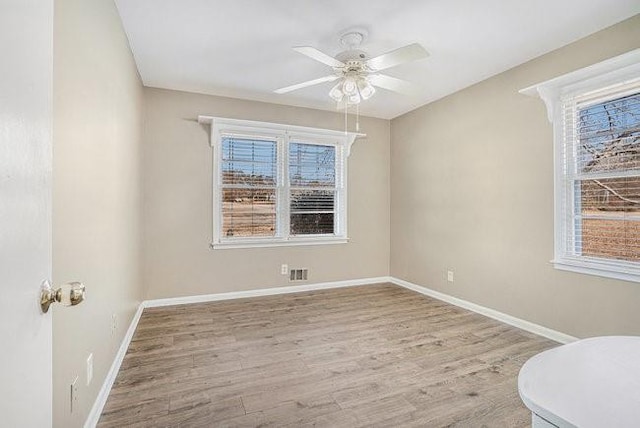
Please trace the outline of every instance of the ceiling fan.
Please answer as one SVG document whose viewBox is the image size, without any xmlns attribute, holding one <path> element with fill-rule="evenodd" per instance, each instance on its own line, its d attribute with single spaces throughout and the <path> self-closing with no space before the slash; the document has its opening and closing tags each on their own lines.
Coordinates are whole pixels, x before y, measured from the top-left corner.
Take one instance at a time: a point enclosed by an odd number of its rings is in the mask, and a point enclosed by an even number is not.
<svg viewBox="0 0 640 428">
<path fill-rule="evenodd" d="M 338 103 L 343 102 L 347 105 L 359 104 L 362 100 L 366 100 L 373 96 L 377 87 L 396 92 L 407 94 L 411 94 L 414 85 L 406 81 L 383 74 L 379 72 L 396 66 L 405 63 L 425 58 L 430 54 L 418 43 L 413 43 L 375 57 L 371 58 L 360 47 L 367 33 L 363 30 L 352 30 L 345 33 L 340 38 L 340 43 L 348 49 L 332 57 L 313 47 L 307 46 L 294 47 L 293 49 L 298 52 L 333 68 L 333 74 L 323 77 L 281 88 L 274 91 L 275 93 L 282 94 L 307 87 L 327 82 L 339 81 L 329 92 L 329 96 Z"/>
</svg>

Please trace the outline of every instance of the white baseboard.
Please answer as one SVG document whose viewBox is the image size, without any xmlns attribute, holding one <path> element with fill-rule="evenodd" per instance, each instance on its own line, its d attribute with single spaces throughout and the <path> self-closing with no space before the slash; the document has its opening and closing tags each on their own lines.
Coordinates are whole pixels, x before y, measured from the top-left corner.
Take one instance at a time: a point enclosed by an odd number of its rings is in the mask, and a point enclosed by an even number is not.
<svg viewBox="0 0 640 428">
<path fill-rule="evenodd" d="M 321 283 L 297 285 L 232 292 L 213 294 L 190 296 L 148 300 L 143 303 L 145 307 L 158 307 L 185 304 L 218 301 L 272 295 L 295 293 L 299 292 L 337 288 L 380 283 L 391 282 L 390 277 L 377 277 Z"/>
<path fill-rule="evenodd" d="M 390 277 L 389 281 L 395 284 L 422 294 L 486 316 L 540 336 L 565 344 L 580 340 L 577 338 L 566 334 L 513 316 L 458 298 L 406 281 L 394 277 Z"/>
<path fill-rule="evenodd" d="M 117 352 L 113 362 L 99 392 L 97 397 L 85 422 L 84 428 L 94 428 L 97 424 L 119 370 L 134 334 L 144 308 L 144 301 L 139 305 Z"/>
<path fill-rule="evenodd" d="M 140 304 L 132 320 L 94 404 L 83 428 L 92 428 L 96 426 L 135 331 L 144 308 L 158 307 L 194 303 L 198 303 L 291 293 L 382 283 L 392 283 L 397 285 L 480 314 L 561 343 L 568 343 L 578 340 L 577 338 L 489 308 L 393 277 L 385 276 L 350 280 L 289 286 L 213 294 L 160 299 L 146 300 Z"/>
</svg>

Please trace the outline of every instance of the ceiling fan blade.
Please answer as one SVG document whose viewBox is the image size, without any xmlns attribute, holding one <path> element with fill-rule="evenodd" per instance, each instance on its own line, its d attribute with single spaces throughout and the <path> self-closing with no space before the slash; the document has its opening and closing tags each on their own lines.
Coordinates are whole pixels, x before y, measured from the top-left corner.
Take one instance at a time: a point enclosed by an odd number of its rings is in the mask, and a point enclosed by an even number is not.
<svg viewBox="0 0 640 428">
<path fill-rule="evenodd" d="M 343 67 L 346 65 L 344 63 L 324 53 L 313 47 L 305 46 L 299 46 L 292 49 L 315 60 L 325 64 L 332 67 Z"/>
<path fill-rule="evenodd" d="M 425 58 L 429 56 L 429 54 L 419 43 L 415 43 L 408 45 L 367 60 L 365 63 L 372 71 L 380 71 L 405 63 Z"/>
<path fill-rule="evenodd" d="M 415 94 L 417 87 L 413 84 L 404 80 L 392 77 L 387 75 L 381 74 L 375 74 L 368 77 L 369 82 L 374 86 L 407 95 L 411 95 Z"/>
<path fill-rule="evenodd" d="M 334 81 L 338 79 L 338 76 L 334 75 L 332 75 L 300 83 L 275 90 L 274 92 L 278 94 L 284 94 L 292 91 L 310 86 L 316 85 L 321 83 Z"/>
</svg>

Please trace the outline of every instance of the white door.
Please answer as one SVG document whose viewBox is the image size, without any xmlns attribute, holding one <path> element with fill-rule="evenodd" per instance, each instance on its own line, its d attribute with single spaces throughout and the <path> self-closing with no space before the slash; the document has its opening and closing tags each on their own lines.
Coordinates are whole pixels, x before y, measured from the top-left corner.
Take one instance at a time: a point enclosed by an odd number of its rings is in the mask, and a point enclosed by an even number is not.
<svg viewBox="0 0 640 428">
<path fill-rule="evenodd" d="M 53 0 L 0 0 L 0 427 L 50 427 L 52 414 L 52 313 L 42 314 L 38 304 L 40 283 L 51 276 L 51 259 L 52 73 Z"/>
</svg>

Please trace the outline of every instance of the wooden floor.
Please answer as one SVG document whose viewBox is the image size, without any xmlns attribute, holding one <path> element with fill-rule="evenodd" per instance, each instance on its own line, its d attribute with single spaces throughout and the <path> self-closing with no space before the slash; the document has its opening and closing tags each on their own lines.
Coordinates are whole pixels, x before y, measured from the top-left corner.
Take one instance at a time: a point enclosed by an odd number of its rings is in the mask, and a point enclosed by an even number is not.
<svg viewBox="0 0 640 428">
<path fill-rule="evenodd" d="M 148 309 L 144 312 L 100 419 L 99 427 L 280 427 L 439 426 L 516 427 L 530 425 L 530 414 L 520 401 L 517 390 L 517 374 L 523 363 L 535 354 L 558 344 L 485 317 L 393 285 L 383 284 L 276 296 Z"/>
</svg>

